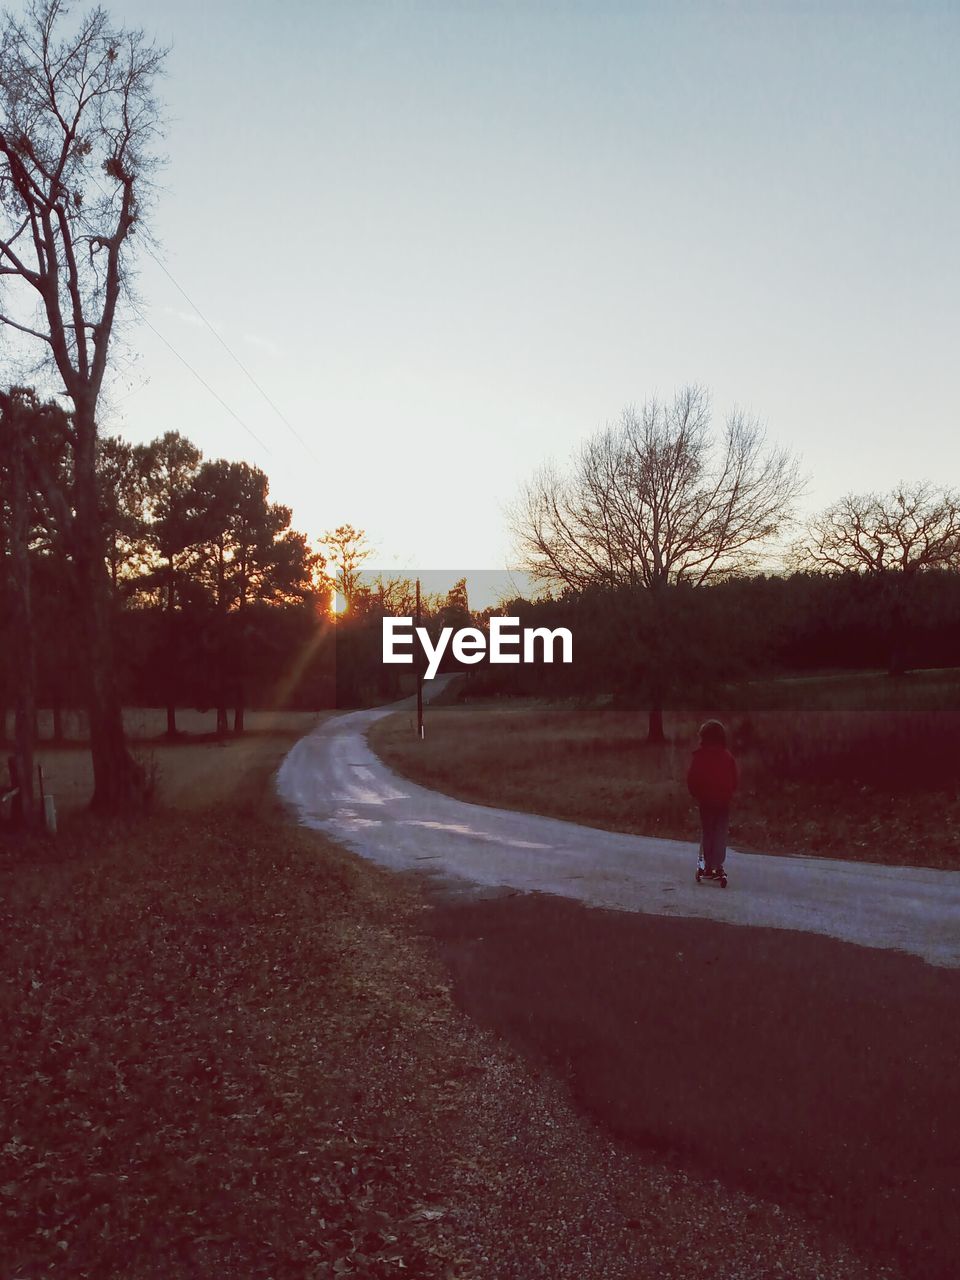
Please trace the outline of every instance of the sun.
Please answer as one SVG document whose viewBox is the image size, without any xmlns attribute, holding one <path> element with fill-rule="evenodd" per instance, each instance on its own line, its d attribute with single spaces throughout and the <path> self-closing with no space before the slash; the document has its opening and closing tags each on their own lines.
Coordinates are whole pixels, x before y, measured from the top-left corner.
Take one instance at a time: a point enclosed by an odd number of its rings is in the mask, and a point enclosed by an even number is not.
<svg viewBox="0 0 960 1280">
<path fill-rule="evenodd" d="M 330 604 L 329 606 L 331 614 L 336 617 L 346 612 L 348 605 L 346 598 L 338 588 L 334 587 L 331 590 Z"/>
</svg>

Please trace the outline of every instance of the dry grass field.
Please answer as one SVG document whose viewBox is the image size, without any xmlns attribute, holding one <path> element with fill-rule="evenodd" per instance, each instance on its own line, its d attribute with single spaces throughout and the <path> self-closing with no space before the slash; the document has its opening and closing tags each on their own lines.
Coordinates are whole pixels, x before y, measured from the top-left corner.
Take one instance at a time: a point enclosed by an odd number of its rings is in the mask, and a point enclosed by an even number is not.
<svg viewBox="0 0 960 1280">
<path fill-rule="evenodd" d="M 709 705 L 679 708 L 667 715 L 668 744 L 656 748 L 645 742 L 646 718 L 641 711 L 598 705 L 505 700 L 429 708 L 424 743 L 411 735 L 408 714 L 398 714 L 373 726 L 370 743 L 392 767 L 423 784 L 475 802 L 547 814 L 583 824 L 650 835 L 694 839 L 698 830 L 695 810 L 685 786 L 686 769 L 703 717 L 718 714 L 728 725 L 743 777 L 731 824 L 731 844 L 740 849 L 842 857 L 888 863 L 960 868 L 960 670 L 919 673 L 896 681 L 873 673 L 758 682 L 726 690 Z"/>
<path fill-rule="evenodd" d="M 125 710 L 125 721 L 132 752 L 145 767 L 155 786 L 155 801 L 162 806 L 197 808 L 229 799 L 237 788 L 237 780 L 260 768 L 274 769 L 295 740 L 313 728 L 325 713 L 253 711 L 247 713 L 245 734 L 217 739 L 215 713 L 178 712 L 178 727 L 182 736 L 172 743 L 163 737 L 166 726 L 164 710 L 135 708 Z M 59 815 L 72 813 L 86 806 L 93 792 L 93 775 L 89 752 L 80 738 L 85 728 L 79 716 L 65 716 L 66 746 L 56 747 L 42 737 L 34 759 L 44 769 L 44 790 L 54 796 Z M 49 736 L 52 729 L 47 715 L 41 715 L 40 734 Z"/>
</svg>

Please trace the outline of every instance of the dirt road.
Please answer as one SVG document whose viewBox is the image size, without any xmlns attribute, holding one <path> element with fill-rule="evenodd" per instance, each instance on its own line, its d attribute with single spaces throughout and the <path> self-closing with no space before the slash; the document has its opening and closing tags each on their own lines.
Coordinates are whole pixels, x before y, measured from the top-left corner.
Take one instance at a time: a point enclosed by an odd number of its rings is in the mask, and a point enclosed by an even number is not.
<svg viewBox="0 0 960 1280">
<path fill-rule="evenodd" d="M 548 892 L 604 908 L 816 933 L 875 948 L 903 950 L 937 965 L 960 966 L 960 873 L 921 868 L 902 868 L 824 859 L 745 855 L 733 851 L 728 855 L 729 889 L 694 883 L 696 848 L 681 841 L 639 838 L 531 815 L 470 804 L 423 788 L 391 772 L 370 749 L 363 734 L 372 721 L 397 709 L 393 706 L 331 718 L 294 746 L 280 769 L 277 786 L 305 825 L 319 829 L 361 855 L 391 868 L 428 871 L 468 894 L 493 888 Z"/>
</svg>

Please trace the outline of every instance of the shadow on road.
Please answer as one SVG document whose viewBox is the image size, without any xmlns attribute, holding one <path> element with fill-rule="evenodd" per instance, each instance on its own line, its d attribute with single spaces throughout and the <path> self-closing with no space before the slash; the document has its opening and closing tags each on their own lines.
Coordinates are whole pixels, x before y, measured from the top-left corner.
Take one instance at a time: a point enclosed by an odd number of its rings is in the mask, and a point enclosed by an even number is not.
<svg viewBox="0 0 960 1280">
<path fill-rule="evenodd" d="M 569 1079 L 577 1102 L 608 1130 L 652 1153 L 793 1206 L 868 1251 L 900 1259 L 908 1273 L 929 1278 L 955 1276 L 959 1243 L 957 1133 L 960 1111 L 960 971 L 934 968 L 913 957 L 858 947 L 817 935 L 595 910 L 555 897 L 531 894 L 452 903 L 437 895 L 428 927 L 452 970 L 459 1001 L 475 1019 Z"/>
</svg>

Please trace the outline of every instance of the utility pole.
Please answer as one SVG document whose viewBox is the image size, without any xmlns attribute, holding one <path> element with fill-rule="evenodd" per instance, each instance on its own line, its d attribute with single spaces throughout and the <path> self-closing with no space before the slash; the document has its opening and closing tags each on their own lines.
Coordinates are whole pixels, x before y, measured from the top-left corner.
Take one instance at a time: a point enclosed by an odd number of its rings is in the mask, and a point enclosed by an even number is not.
<svg viewBox="0 0 960 1280">
<path fill-rule="evenodd" d="M 424 736 L 423 713 L 423 655 L 418 653 L 417 662 L 417 732 L 418 740 L 423 740 Z M 421 586 L 419 576 L 416 580 L 416 626 L 419 627 L 421 622 Z"/>
</svg>

